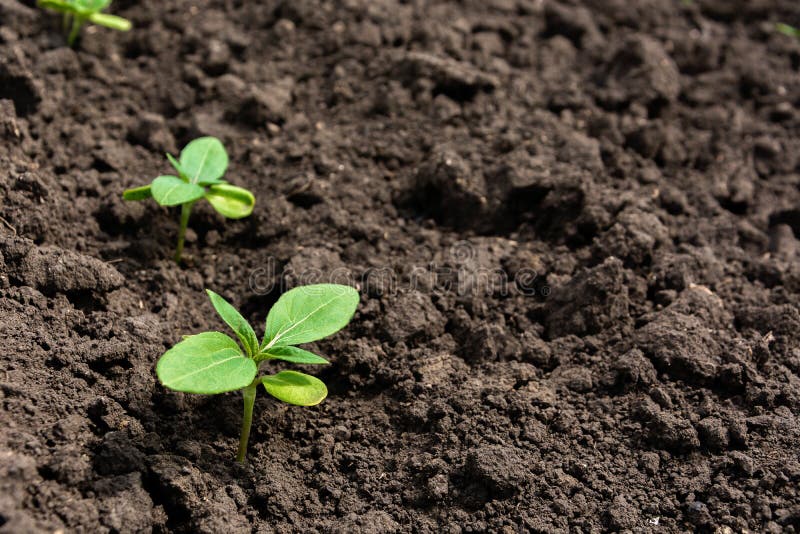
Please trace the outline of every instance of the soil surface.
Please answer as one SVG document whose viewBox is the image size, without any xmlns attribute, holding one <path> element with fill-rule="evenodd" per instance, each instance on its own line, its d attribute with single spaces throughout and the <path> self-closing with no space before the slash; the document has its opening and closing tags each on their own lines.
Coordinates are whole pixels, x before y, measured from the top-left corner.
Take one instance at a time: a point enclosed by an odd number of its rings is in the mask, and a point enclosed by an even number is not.
<svg viewBox="0 0 800 534">
<path fill-rule="evenodd" d="M 89 27 L 76 51 L 65 47 L 58 17 L 35 9 L 33 0 L 0 1 L 0 532 L 343 532 L 798 532 L 800 524 L 800 40 L 775 32 L 777 21 L 800 26 L 797 0 L 463 0 L 114 1 L 111 11 L 133 20 L 129 34 Z M 288 407 L 260 393 L 247 465 L 234 463 L 242 406 L 239 393 L 208 397 L 167 392 L 155 379 L 155 361 L 183 335 L 223 327 L 202 289 L 221 292 L 257 325 L 284 288 L 321 280 L 351 283 L 363 293 L 358 313 L 346 330 L 310 348 L 332 359 L 330 367 L 306 369 L 327 381 L 331 396 L 315 408 Z M 171 262 L 179 214 L 150 202 L 123 203 L 120 192 L 170 170 L 164 157 L 201 134 L 220 137 L 232 156 L 227 179 L 254 191 L 258 201 L 250 218 L 226 222 L 205 204 L 192 213 L 184 266 Z"/>
</svg>

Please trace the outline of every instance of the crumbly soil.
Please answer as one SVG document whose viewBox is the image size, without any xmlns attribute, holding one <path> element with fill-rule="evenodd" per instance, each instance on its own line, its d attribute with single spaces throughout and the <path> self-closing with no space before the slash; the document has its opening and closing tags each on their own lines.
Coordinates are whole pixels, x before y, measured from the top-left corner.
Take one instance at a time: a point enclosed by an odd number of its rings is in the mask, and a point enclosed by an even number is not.
<svg viewBox="0 0 800 534">
<path fill-rule="evenodd" d="M 129 34 L 89 27 L 76 51 L 65 47 L 58 17 L 35 10 L 33 0 L 0 0 L 0 532 L 367 532 L 796 532 L 800 530 L 800 243 L 800 41 L 774 31 L 776 21 L 800 26 L 797 0 L 463 0 L 115 1 L 111 10 L 134 21 Z M 326 368 L 308 368 L 329 383 L 330 397 L 317 408 L 289 407 L 260 394 L 247 465 L 233 462 L 242 410 L 239 393 L 208 397 L 169 393 L 153 373 L 157 357 L 185 334 L 224 328 L 202 290 L 209 287 L 227 297 L 258 325 L 283 288 L 324 279 L 358 284 L 363 299 L 351 325 L 311 348 L 333 360 Z M 258 205 L 249 219 L 227 222 L 201 204 L 193 213 L 185 265 L 171 263 L 177 210 L 121 201 L 121 191 L 169 171 L 164 156 L 201 134 L 221 137 L 231 156 L 228 180 L 254 190 Z"/>
</svg>

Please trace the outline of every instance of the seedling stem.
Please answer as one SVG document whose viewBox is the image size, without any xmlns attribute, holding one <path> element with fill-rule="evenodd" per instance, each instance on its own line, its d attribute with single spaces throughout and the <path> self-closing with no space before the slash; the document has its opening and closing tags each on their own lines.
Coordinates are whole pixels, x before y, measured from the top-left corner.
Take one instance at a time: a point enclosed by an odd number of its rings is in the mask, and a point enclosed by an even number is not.
<svg viewBox="0 0 800 534">
<path fill-rule="evenodd" d="M 72 19 L 72 23 L 70 32 L 68 38 L 68 46 L 73 47 L 79 35 L 84 22 L 79 16 L 74 16 Z"/>
<path fill-rule="evenodd" d="M 239 463 L 244 463 L 245 461 L 251 427 L 253 410 L 257 391 L 257 386 L 261 381 L 259 376 L 248 386 L 243 389 L 244 411 L 239 446 L 236 459 Z"/>
<path fill-rule="evenodd" d="M 195 202 L 192 202 L 181 205 L 181 211 L 180 224 L 177 247 L 174 259 L 176 263 L 180 263 L 185 241 L 185 234 L 187 229 L 192 207 Z"/>
</svg>

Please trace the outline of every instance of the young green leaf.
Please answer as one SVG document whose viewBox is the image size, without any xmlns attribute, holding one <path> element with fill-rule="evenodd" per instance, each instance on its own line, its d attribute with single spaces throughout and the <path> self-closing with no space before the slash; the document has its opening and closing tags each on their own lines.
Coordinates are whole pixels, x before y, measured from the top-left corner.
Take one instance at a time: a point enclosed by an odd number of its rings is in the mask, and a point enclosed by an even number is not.
<svg viewBox="0 0 800 534">
<path fill-rule="evenodd" d="M 93 13 L 89 15 L 88 20 L 93 23 L 120 31 L 129 31 L 133 25 L 128 19 L 113 15 L 101 13 Z"/>
<path fill-rule="evenodd" d="M 258 376 L 258 364 L 265 360 L 276 359 L 299 364 L 322 364 L 328 361 L 308 351 L 294 346 L 277 344 L 283 341 L 307 342 L 324 337 L 336 331 L 349 321 L 359 300 L 358 292 L 350 287 L 331 284 L 321 284 L 296 288 L 284 294 L 268 313 L 267 332 L 274 331 L 270 343 L 258 351 L 254 349 L 256 342 L 255 333 L 241 314 L 220 296 L 211 291 L 207 291 L 214 307 L 229 326 L 236 332 L 250 357 L 246 356 L 232 338 L 219 332 L 208 332 L 186 337 L 160 358 L 156 370 L 160 381 L 167 387 L 175 390 L 203 394 L 209 394 L 242 389 L 244 406 L 237 461 L 244 462 L 252 423 L 254 405 L 259 382 L 272 397 L 287 403 L 303 406 L 311 406 L 319 403 L 328 395 L 327 387 L 318 378 L 295 371 L 287 370 L 266 376 Z"/>
<path fill-rule="evenodd" d="M 171 154 L 167 153 L 167 158 L 171 164 L 178 172 L 181 177 L 186 179 L 187 181 L 191 181 L 188 173 L 181 165 Z M 222 184 L 226 182 L 221 178 L 213 179 L 207 178 L 203 178 L 198 180 L 199 185 L 207 185 Z"/>
<path fill-rule="evenodd" d="M 74 12 L 75 10 L 74 6 L 68 2 L 61 0 L 37 0 L 37 6 L 42 8 L 51 9 L 55 11 L 64 12 Z"/>
<path fill-rule="evenodd" d="M 282 371 L 274 375 L 261 377 L 263 386 L 269 394 L 282 401 L 290 404 L 302 406 L 312 406 L 320 403 L 327 395 L 327 388 L 324 383 L 315 377 L 294 371 Z"/>
<path fill-rule="evenodd" d="M 255 198 L 248 190 L 227 184 L 219 184 L 217 185 L 211 185 L 205 193 L 205 197 L 215 210 L 227 218 L 236 219 L 247 217 L 252 213 L 255 202 Z"/>
<path fill-rule="evenodd" d="M 110 4 L 111 0 L 37 0 L 37 6 L 65 14 L 63 22 L 65 32 L 68 31 L 67 44 L 73 46 L 80 34 L 81 29 L 87 21 L 121 31 L 128 31 L 131 27 L 130 21 L 121 17 L 100 13 Z"/>
<path fill-rule="evenodd" d="M 329 362 L 324 358 L 308 351 L 294 346 L 286 346 L 282 347 L 272 347 L 267 352 L 259 354 L 256 358 L 257 362 L 267 359 L 276 359 L 298 364 L 328 364 Z"/>
<path fill-rule="evenodd" d="M 775 27 L 777 31 L 787 36 L 792 37 L 800 38 L 800 29 L 784 23 L 776 23 Z"/>
<path fill-rule="evenodd" d="M 148 185 L 139 187 L 128 189 L 123 192 L 123 199 L 131 201 L 143 200 L 152 197 L 151 185 Z"/>
<path fill-rule="evenodd" d="M 222 177 L 228 165 L 228 157 L 222 144 L 217 138 L 205 137 L 192 141 L 182 150 L 179 161 L 169 154 L 165 155 L 179 176 L 166 175 L 157 177 L 150 185 L 125 191 L 122 196 L 127 200 L 141 200 L 151 196 L 160 204 L 164 206 L 182 205 L 177 245 L 174 258 L 177 263 L 181 261 L 185 240 L 185 236 L 194 202 L 205 197 L 215 210 L 228 218 L 237 219 L 245 217 L 252 213 L 255 203 L 254 195 L 245 189 L 228 184 Z M 110 18 L 106 22 L 114 23 Z M 73 32 L 70 37 L 78 35 Z"/>
<path fill-rule="evenodd" d="M 166 152 L 166 156 L 169 162 L 178 173 L 181 178 L 185 178 L 188 182 L 188 178 L 185 172 L 180 165 L 180 163 L 170 154 Z"/>
<path fill-rule="evenodd" d="M 206 291 L 216 311 L 238 336 L 250 357 L 257 355 L 259 346 L 256 335 L 253 329 L 247 321 L 235 308 L 219 295 L 210 290 Z"/>
<path fill-rule="evenodd" d="M 327 337 L 344 327 L 351 319 L 359 302 L 359 294 L 353 287 L 335 284 L 317 284 L 295 288 L 283 294 L 269 312 L 266 323 L 265 336 L 262 342 L 263 351 L 276 347 L 306 343 Z"/>
<path fill-rule="evenodd" d="M 204 197 L 205 189 L 197 184 L 188 183 L 175 176 L 158 176 L 151 184 L 151 192 L 154 199 L 162 206 L 172 206 L 189 203 Z"/>
<path fill-rule="evenodd" d="M 72 2 L 78 10 L 80 12 L 89 15 L 87 14 L 98 12 L 104 9 L 109 6 L 112 0 L 72 0 Z"/>
<path fill-rule="evenodd" d="M 200 334 L 188 336 L 165 353 L 158 361 L 156 371 L 160 381 L 166 387 L 178 391 L 201 394 L 214 394 L 241 389 L 250 384 L 256 376 L 257 366 L 253 360 L 244 356 L 235 341 L 221 332 L 206 332 Z"/>
<path fill-rule="evenodd" d="M 228 166 L 228 156 L 223 145 L 218 139 L 211 137 L 201 137 L 190 142 L 182 151 L 180 155 L 180 165 L 191 183 L 203 185 L 218 183 Z"/>
</svg>

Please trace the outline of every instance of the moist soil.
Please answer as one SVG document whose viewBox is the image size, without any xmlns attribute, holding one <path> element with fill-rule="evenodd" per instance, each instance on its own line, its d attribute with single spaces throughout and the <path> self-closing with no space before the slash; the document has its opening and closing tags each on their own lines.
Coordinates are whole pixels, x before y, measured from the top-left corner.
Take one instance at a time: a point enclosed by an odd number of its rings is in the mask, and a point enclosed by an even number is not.
<svg viewBox="0 0 800 534">
<path fill-rule="evenodd" d="M 35 10 L 34 1 L 0 0 L 0 531 L 5 532 L 648 532 L 797 532 L 800 528 L 800 310 L 800 40 L 775 32 L 777 21 L 800 26 L 800 5 L 794 0 L 564 0 L 467 0 L 456 2 L 345 0 L 114 2 L 111 11 L 133 20 L 129 34 L 88 27 L 76 51 L 65 46 L 58 17 Z M 166 391 L 155 379 L 155 361 L 184 334 L 225 329 L 202 289 L 221 292 L 256 325 L 285 288 L 321 280 L 349 283 L 362 290 L 359 310 L 345 331 L 309 347 L 332 360 L 331 366 L 304 369 L 326 380 L 331 395 L 317 408 L 291 407 L 259 394 L 247 464 L 234 463 L 242 408 L 241 395 L 195 396 Z M 200 203 L 192 215 L 184 265 L 171 262 L 179 213 L 151 202 L 122 202 L 121 192 L 169 171 L 164 156 L 201 134 L 221 137 L 231 155 L 228 180 L 253 190 L 258 200 L 252 217 L 228 222 Z"/>
</svg>

